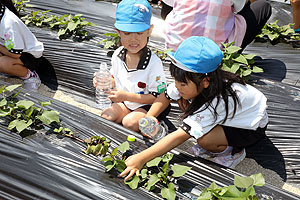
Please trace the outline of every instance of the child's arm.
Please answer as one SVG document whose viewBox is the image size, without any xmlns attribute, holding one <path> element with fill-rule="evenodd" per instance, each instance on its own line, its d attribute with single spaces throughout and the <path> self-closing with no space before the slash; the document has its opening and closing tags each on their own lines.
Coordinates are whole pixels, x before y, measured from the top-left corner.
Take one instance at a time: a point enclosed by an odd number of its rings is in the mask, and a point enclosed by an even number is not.
<svg viewBox="0 0 300 200">
<path fill-rule="evenodd" d="M 180 128 L 179 129 L 173 132 L 166 136 L 154 145 L 143 151 L 139 153 L 129 157 L 125 162 L 127 166 L 127 168 L 119 175 L 122 177 L 126 175 L 128 176 L 124 179 L 127 180 L 135 174 L 139 175 L 140 171 L 145 164 L 149 161 L 168 152 L 174 148 L 181 144 L 190 138 L 190 135 Z"/>
<path fill-rule="evenodd" d="M 167 99 L 165 95 L 165 92 L 162 92 L 156 99 L 153 103 L 149 111 L 147 112 L 146 117 L 150 117 L 151 116 L 156 117 L 168 107 L 171 102 L 171 100 Z"/>
<path fill-rule="evenodd" d="M 139 103 L 144 104 L 151 104 L 154 102 L 155 98 L 152 94 L 139 94 L 128 92 L 124 90 L 116 88 L 111 91 L 109 97 L 112 101 L 117 103 L 120 102 L 127 101 Z"/>
</svg>

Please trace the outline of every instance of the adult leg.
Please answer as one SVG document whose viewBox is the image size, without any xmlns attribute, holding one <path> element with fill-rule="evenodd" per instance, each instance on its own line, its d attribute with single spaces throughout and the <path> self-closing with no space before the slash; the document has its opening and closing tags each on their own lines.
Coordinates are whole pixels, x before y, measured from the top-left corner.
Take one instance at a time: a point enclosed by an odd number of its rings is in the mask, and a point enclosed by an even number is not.
<svg viewBox="0 0 300 200">
<path fill-rule="evenodd" d="M 105 108 L 101 114 L 101 118 L 102 117 L 106 119 L 117 123 L 121 123 L 123 119 L 126 115 L 130 113 L 130 110 L 122 103 L 113 103 L 112 106 L 106 109 Z"/>
<path fill-rule="evenodd" d="M 123 126 L 137 132 L 139 132 L 139 127 L 138 123 L 139 119 L 144 118 L 147 112 L 146 110 L 142 108 L 138 108 L 125 116 L 122 121 Z"/>
<path fill-rule="evenodd" d="M 265 0 L 258 0 L 252 3 L 248 2 L 245 6 L 238 14 L 242 15 L 245 19 L 247 24 L 247 27 L 244 39 L 242 43 L 241 48 L 243 49 L 249 44 L 253 41 L 257 34 L 259 34 L 261 30 L 266 23 L 267 21 L 270 17 L 272 13 L 272 9 L 270 4 Z"/>
<path fill-rule="evenodd" d="M 291 4 L 293 9 L 292 13 L 293 11 L 293 21 L 294 25 L 293 28 L 294 28 L 296 32 L 300 33 L 300 0 L 291 0 Z"/>
</svg>

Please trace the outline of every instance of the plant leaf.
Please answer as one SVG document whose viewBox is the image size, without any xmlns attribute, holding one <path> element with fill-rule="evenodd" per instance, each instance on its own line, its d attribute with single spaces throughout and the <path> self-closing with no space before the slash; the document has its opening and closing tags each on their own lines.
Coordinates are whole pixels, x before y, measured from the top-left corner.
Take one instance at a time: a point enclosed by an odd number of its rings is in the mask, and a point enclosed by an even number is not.
<svg viewBox="0 0 300 200">
<path fill-rule="evenodd" d="M 148 162 L 147 162 L 146 166 L 149 167 L 158 166 L 160 162 L 162 159 L 161 157 L 157 157 L 152 160 Z"/>
<path fill-rule="evenodd" d="M 46 110 L 44 110 L 42 114 L 42 115 L 37 116 L 37 120 L 38 119 L 47 125 L 52 124 L 50 123 L 55 122 L 59 123 L 60 122 L 59 119 L 58 114 L 59 116 L 59 112 L 51 110 L 50 111 Z"/>
<path fill-rule="evenodd" d="M 185 173 L 191 169 L 191 167 L 189 167 L 181 165 L 173 165 L 171 168 L 173 171 L 174 172 L 172 176 L 175 177 L 180 177 L 184 175 Z"/>
<path fill-rule="evenodd" d="M 10 130 L 16 127 L 17 124 L 19 120 L 18 119 L 14 119 L 16 120 L 11 121 L 8 126 L 9 131 Z"/>
<path fill-rule="evenodd" d="M 146 189 L 150 191 L 151 187 L 155 185 L 156 183 L 160 181 L 159 176 L 158 178 L 157 174 L 154 174 L 150 175 L 150 177 L 147 183 L 147 185 Z"/>
<path fill-rule="evenodd" d="M 242 63 L 247 65 L 248 63 L 247 59 L 242 55 L 240 55 L 236 58 L 233 58 L 234 61 L 238 61 L 236 62 Z"/>
<path fill-rule="evenodd" d="M 236 187 L 243 188 L 247 188 L 253 185 L 254 181 L 254 179 L 250 177 L 243 177 L 236 175 L 234 177 L 234 184 Z"/>
<path fill-rule="evenodd" d="M 21 84 L 17 84 L 15 85 L 11 85 L 6 87 L 5 90 L 6 91 L 11 92 L 17 88 L 21 86 Z"/>
<path fill-rule="evenodd" d="M 139 177 L 135 175 L 130 181 L 124 181 L 126 185 L 127 184 L 131 189 L 136 189 L 138 186 L 138 182 L 139 184 L 140 178 Z"/>
<path fill-rule="evenodd" d="M 51 101 L 44 101 L 40 102 L 40 105 L 43 107 L 50 105 L 52 105 L 50 104 L 54 101 L 49 100 Z"/>
<path fill-rule="evenodd" d="M 252 72 L 257 73 L 263 73 L 264 72 L 263 69 L 256 66 L 254 66 L 252 70 Z"/>
<path fill-rule="evenodd" d="M 237 46 L 229 46 L 229 47 L 225 49 L 227 49 L 227 53 L 232 54 L 238 52 L 241 48 Z"/>
<path fill-rule="evenodd" d="M 265 180 L 262 174 L 260 173 L 252 175 L 249 177 L 253 178 L 254 182 L 253 185 L 258 186 L 263 186 L 265 184 Z"/>
<path fill-rule="evenodd" d="M 141 174 L 142 179 L 145 179 L 147 176 L 147 171 L 149 170 L 145 169 L 142 169 L 140 174 Z"/>
<path fill-rule="evenodd" d="M 25 108 L 26 110 L 30 108 L 30 107 L 34 105 L 34 102 L 26 100 L 21 100 L 17 102 L 16 105 L 17 106 L 20 108 Z"/>
<path fill-rule="evenodd" d="M 167 199 L 168 200 L 175 200 L 176 196 L 176 191 L 175 193 L 174 185 L 173 183 L 169 183 L 168 186 L 168 188 L 163 188 L 161 189 L 161 193 L 162 197 Z"/>
<path fill-rule="evenodd" d="M 4 106 L 8 103 L 7 102 L 6 98 L 3 98 L 0 102 L 0 107 Z"/>
<path fill-rule="evenodd" d="M 128 149 L 129 151 L 129 143 L 126 141 L 124 142 L 120 145 L 119 144 L 118 150 L 123 153 L 127 151 Z"/>
<path fill-rule="evenodd" d="M 27 123 L 25 120 L 21 120 L 17 122 L 16 127 L 17 131 L 20 133 L 21 132 L 32 124 L 32 120 L 30 119 Z"/>
<path fill-rule="evenodd" d="M 116 161 L 111 162 L 113 161 L 108 161 L 104 163 L 105 168 L 106 166 L 107 172 L 109 171 L 115 166 L 116 162 Z"/>
<path fill-rule="evenodd" d="M 125 161 L 121 160 L 116 160 L 116 166 L 115 164 L 116 169 L 120 172 L 123 172 L 125 170 L 126 166 Z"/>
</svg>

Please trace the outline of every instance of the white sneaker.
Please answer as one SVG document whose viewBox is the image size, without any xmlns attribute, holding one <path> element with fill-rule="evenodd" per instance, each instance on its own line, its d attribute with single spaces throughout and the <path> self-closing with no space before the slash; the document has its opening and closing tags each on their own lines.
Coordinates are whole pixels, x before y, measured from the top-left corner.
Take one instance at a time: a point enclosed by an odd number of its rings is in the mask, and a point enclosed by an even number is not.
<svg viewBox="0 0 300 200">
<path fill-rule="evenodd" d="M 233 155 L 230 154 L 232 153 L 227 154 L 223 154 L 215 156 L 212 160 L 214 162 L 219 164 L 233 169 L 246 157 L 246 152 L 244 148 L 241 152 L 236 153 Z"/>
<path fill-rule="evenodd" d="M 41 83 L 41 81 L 38 75 L 35 71 L 32 71 L 31 74 L 30 78 L 29 78 L 25 80 L 24 81 L 24 88 L 32 91 L 37 91 Z"/>
<path fill-rule="evenodd" d="M 198 144 L 195 145 L 187 150 L 190 153 L 197 157 L 200 157 L 206 159 L 210 158 L 214 155 L 210 154 L 212 153 L 204 149 Z"/>
</svg>

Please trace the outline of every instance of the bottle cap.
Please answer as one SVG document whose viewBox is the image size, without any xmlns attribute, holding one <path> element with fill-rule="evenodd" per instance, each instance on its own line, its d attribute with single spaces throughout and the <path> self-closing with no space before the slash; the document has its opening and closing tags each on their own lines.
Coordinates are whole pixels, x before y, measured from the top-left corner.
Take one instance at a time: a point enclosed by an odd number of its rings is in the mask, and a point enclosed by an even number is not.
<svg viewBox="0 0 300 200">
<path fill-rule="evenodd" d="M 133 135 L 128 135 L 127 140 L 131 142 L 134 142 L 136 139 L 137 138 Z"/>
</svg>

